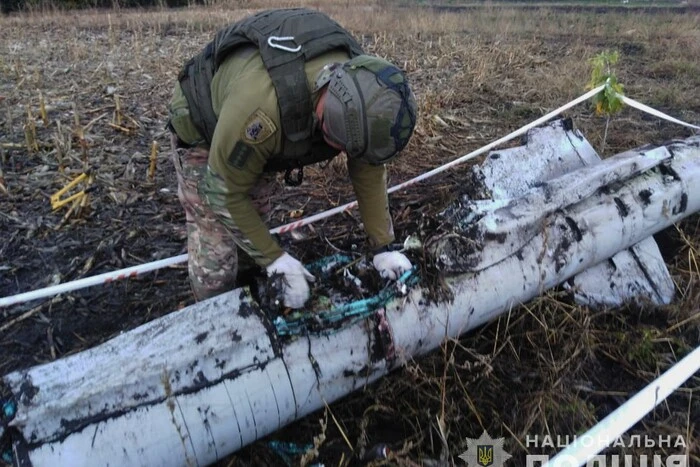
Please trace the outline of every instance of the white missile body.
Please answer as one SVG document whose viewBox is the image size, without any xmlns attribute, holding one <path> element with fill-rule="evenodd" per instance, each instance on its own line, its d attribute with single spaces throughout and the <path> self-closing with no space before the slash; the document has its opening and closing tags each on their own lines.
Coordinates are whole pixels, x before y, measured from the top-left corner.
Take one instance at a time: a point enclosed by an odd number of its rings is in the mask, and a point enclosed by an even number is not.
<svg viewBox="0 0 700 467">
<path fill-rule="evenodd" d="M 447 337 L 456 337 L 565 282 L 587 303 L 612 304 L 641 295 L 655 303 L 670 301 L 674 289 L 651 235 L 700 210 L 700 137 L 624 153 L 601 161 L 583 147 L 590 147 L 580 135 L 558 123 L 532 134 L 522 152 L 549 162 L 545 164 L 520 164 L 528 158 L 500 151 L 480 168 L 494 201 L 466 201 L 450 210 L 451 220 L 463 230 L 436 236 L 425 245 L 443 265 L 453 300 L 440 302 L 429 301 L 419 282 L 364 319 L 347 322 L 328 333 L 316 332 L 292 338 L 280 336 L 246 289 L 238 289 L 167 315 L 121 335 L 101 345 L 51 363 L 8 374 L 1 379 L 16 403 L 16 411 L 4 435 L 14 435 L 14 454 L 17 465 L 52 466 L 205 466 L 389 373 L 409 359 L 432 351 Z M 510 180 L 493 161 L 503 160 L 521 175 L 518 181 Z M 596 288 L 619 289 L 612 298 Z M 574 163 L 565 154 L 585 154 Z M 610 273 L 610 264 L 618 264 L 619 274 Z M 541 150 L 543 134 L 551 144 Z M 494 183 L 498 179 L 513 181 L 512 185 Z M 559 155 L 561 166 L 552 167 Z"/>
</svg>

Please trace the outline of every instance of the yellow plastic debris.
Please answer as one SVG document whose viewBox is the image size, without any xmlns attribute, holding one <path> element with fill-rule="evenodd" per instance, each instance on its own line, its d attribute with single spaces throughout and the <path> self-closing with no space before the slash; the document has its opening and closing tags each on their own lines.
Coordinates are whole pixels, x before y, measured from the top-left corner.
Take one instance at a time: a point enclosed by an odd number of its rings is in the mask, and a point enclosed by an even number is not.
<svg viewBox="0 0 700 467">
<path fill-rule="evenodd" d="M 83 173 L 81 174 L 55 193 L 50 197 L 51 205 L 53 210 L 58 209 L 74 201 L 82 200 L 82 198 L 86 196 L 86 188 L 65 198 L 60 198 L 65 194 L 75 187 L 84 180 L 88 179 L 88 184 L 92 181 L 89 177 L 89 173 Z"/>
</svg>

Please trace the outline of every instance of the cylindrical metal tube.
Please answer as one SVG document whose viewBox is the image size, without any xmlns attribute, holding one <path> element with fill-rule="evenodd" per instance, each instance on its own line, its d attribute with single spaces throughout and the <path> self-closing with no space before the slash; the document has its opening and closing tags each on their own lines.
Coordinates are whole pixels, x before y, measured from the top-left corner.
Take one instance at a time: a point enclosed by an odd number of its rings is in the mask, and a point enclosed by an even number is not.
<svg viewBox="0 0 700 467">
<path fill-rule="evenodd" d="M 700 136 L 667 147 L 672 157 L 661 164 L 621 182 L 604 179 L 600 188 L 584 199 L 550 210 L 545 223 L 522 216 L 523 230 L 535 220 L 541 227 L 518 251 L 477 272 L 466 272 L 447 279 L 455 298 L 449 302 L 428 301 L 419 287 L 387 304 L 376 322 L 373 318 L 350 324 L 331 335 L 316 334 L 281 343 L 270 322 L 242 288 L 197 304 L 130 331 L 102 345 L 54 362 L 7 375 L 3 379 L 17 401 L 17 412 L 10 425 L 22 434 L 27 458 L 36 466 L 159 465 L 206 465 L 379 378 L 408 359 L 436 348 L 447 337 L 456 337 L 496 317 L 512 308 L 700 209 Z M 503 248 L 498 239 L 484 240 L 483 250 Z"/>
</svg>

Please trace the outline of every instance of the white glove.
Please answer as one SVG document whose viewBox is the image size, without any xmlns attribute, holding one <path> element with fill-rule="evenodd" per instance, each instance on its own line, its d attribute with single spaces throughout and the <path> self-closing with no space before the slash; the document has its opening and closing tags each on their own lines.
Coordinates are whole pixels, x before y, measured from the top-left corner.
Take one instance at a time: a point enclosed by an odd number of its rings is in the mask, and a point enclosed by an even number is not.
<svg viewBox="0 0 700 467">
<path fill-rule="evenodd" d="M 373 264 L 375 268 L 379 273 L 382 278 L 386 278 L 392 280 L 396 280 L 405 272 L 411 269 L 412 265 L 409 259 L 403 254 L 397 251 L 393 251 L 391 252 L 383 252 L 374 256 L 373 260 Z"/>
<path fill-rule="evenodd" d="M 285 252 L 271 264 L 266 267 L 268 277 L 274 274 L 282 274 L 284 281 L 283 287 L 284 299 L 284 303 L 287 307 L 294 308 L 301 308 L 309 298 L 310 290 L 308 282 L 315 282 L 315 277 L 304 268 L 303 264 L 289 254 Z"/>
</svg>

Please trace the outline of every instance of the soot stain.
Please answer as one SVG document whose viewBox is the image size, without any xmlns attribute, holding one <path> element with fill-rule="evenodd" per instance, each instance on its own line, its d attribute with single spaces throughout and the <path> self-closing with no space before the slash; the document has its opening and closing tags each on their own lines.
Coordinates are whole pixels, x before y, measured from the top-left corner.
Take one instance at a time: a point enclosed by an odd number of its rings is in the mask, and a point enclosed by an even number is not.
<svg viewBox="0 0 700 467">
<path fill-rule="evenodd" d="M 39 393 L 39 388 L 33 385 L 29 379 L 25 379 L 20 386 L 19 394 L 19 398 L 22 402 L 27 403 L 31 402 L 35 396 Z"/>
<path fill-rule="evenodd" d="M 209 381 L 201 370 L 197 372 L 196 377 L 194 381 L 195 385 L 203 385 Z"/>
<path fill-rule="evenodd" d="M 566 216 L 565 220 L 567 224 L 571 230 L 574 236 L 575 241 L 579 242 L 582 240 L 583 236 L 582 232 L 578 225 L 576 221 L 570 217 Z"/>
<path fill-rule="evenodd" d="M 638 194 L 639 197 L 642 203 L 645 207 L 651 204 L 651 198 L 652 194 L 651 190 L 647 189 L 642 189 Z"/>
<path fill-rule="evenodd" d="M 674 216 L 675 215 L 685 212 L 687 208 L 688 202 L 688 197 L 687 193 L 683 192 L 681 196 L 680 202 L 680 206 L 674 207 L 673 212 Z"/>
<path fill-rule="evenodd" d="M 621 198 L 617 197 L 613 198 L 613 199 L 617 208 L 620 217 L 624 218 L 628 216 L 629 214 L 629 207 L 623 202 Z"/>
<path fill-rule="evenodd" d="M 196 344 L 200 344 L 207 338 L 208 334 L 206 331 L 199 334 L 195 337 L 195 340 Z"/>
<path fill-rule="evenodd" d="M 245 296 L 245 292 L 241 292 L 241 301 L 238 312 L 239 316 L 244 317 L 242 318 L 247 318 L 252 315 L 254 311 L 252 307 L 247 301 L 243 301 L 243 297 Z"/>
<path fill-rule="evenodd" d="M 507 238 L 507 234 L 505 233 L 498 233 L 488 232 L 488 231 L 484 233 L 484 240 L 491 241 L 495 241 L 500 244 L 504 244 L 505 243 Z"/>
</svg>

